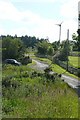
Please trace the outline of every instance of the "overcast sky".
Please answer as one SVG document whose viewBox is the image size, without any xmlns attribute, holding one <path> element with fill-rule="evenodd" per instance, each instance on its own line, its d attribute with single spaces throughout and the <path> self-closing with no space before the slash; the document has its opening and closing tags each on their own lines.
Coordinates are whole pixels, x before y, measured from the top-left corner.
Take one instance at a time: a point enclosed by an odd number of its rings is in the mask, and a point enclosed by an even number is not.
<svg viewBox="0 0 80 120">
<path fill-rule="evenodd" d="M 67 29 L 69 29 L 70 33 L 70 39 L 72 39 L 72 34 L 75 33 L 76 33 L 78 26 L 78 0 L 0 0 L 0 35 L 5 35 L 10 34 L 8 35 L 13 35 L 17 34 L 17 36 L 27 35 L 29 36 L 33 36 L 41 38 L 49 38 L 50 42 L 56 41 L 59 40 L 59 26 L 55 25 L 56 24 L 60 23 L 63 21 L 62 25 L 62 29 L 61 40 L 65 40 L 67 36 Z"/>
</svg>

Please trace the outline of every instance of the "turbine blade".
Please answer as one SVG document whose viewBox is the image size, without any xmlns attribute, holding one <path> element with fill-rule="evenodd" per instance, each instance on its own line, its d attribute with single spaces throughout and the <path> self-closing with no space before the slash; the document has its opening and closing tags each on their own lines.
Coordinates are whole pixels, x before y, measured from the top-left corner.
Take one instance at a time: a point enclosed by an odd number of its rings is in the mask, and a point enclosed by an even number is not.
<svg viewBox="0 0 80 120">
<path fill-rule="evenodd" d="M 62 20 L 61 25 L 63 22 Z"/>
</svg>

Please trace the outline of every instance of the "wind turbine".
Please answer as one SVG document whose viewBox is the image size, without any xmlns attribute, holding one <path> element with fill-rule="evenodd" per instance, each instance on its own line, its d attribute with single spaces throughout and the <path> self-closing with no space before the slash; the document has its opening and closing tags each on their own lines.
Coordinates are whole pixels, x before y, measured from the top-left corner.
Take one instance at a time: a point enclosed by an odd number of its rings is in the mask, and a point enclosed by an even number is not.
<svg viewBox="0 0 80 120">
<path fill-rule="evenodd" d="M 59 23 L 61 24 L 55 24 L 58 25 L 60 27 L 59 34 L 59 42 L 60 44 L 61 36 L 61 26 L 63 22 Z"/>
</svg>

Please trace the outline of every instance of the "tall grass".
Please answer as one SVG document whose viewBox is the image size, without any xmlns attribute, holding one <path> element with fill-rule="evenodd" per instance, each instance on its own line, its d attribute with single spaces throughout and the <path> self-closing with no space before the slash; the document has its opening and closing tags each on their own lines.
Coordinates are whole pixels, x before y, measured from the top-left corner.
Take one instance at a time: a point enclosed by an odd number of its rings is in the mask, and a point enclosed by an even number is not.
<svg viewBox="0 0 80 120">
<path fill-rule="evenodd" d="M 44 73 L 39 73 L 35 70 L 33 70 L 30 66 L 22 66 L 18 67 L 18 66 L 7 65 L 3 67 L 3 77 L 2 81 L 3 85 L 2 89 L 3 95 L 2 101 L 3 103 L 3 118 L 77 118 L 78 116 L 78 97 L 75 91 L 73 90 L 66 84 L 57 76 L 56 76 L 54 80 L 48 79 Z M 6 87 L 5 83 L 6 81 L 7 85 Z"/>
</svg>

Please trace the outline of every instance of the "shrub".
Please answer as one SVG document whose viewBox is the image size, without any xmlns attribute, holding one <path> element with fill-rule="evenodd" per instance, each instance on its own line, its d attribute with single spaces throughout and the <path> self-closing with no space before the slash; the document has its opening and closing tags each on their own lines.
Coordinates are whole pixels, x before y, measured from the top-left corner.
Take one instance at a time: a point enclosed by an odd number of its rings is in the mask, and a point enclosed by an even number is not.
<svg viewBox="0 0 80 120">
<path fill-rule="evenodd" d="M 22 58 L 22 63 L 23 65 L 27 65 L 28 63 L 32 63 L 32 59 L 28 56 Z"/>
<path fill-rule="evenodd" d="M 16 80 L 13 80 L 15 79 L 11 76 L 7 77 L 4 77 L 2 80 L 2 86 L 6 88 L 7 88 L 11 87 L 16 88 L 20 86 L 20 82 Z"/>
</svg>

